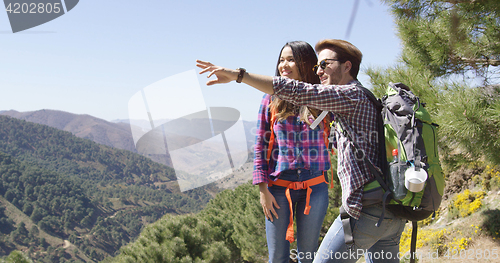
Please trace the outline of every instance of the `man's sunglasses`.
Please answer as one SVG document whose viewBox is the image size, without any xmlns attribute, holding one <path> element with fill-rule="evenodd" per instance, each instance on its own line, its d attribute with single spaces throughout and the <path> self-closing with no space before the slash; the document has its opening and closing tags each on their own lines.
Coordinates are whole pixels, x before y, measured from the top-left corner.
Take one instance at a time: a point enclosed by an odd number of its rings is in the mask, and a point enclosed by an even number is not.
<svg viewBox="0 0 500 263">
<path fill-rule="evenodd" d="M 313 68 L 313 71 L 316 72 L 317 72 L 319 66 L 320 67 L 324 70 L 327 66 L 327 65 L 331 63 L 328 63 L 325 61 L 329 60 L 336 61 L 341 61 L 337 59 L 325 59 L 321 61 L 320 60 L 319 65 L 315 65 Z"/>
</svg>

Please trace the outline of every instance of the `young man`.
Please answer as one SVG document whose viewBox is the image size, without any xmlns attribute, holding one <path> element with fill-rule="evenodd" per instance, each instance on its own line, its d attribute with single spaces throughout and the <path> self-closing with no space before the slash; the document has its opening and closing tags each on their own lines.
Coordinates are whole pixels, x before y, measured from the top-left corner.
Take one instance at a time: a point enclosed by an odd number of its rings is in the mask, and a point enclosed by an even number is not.
<svg viewBox="0 0 500 263">
<path fill-rule="evenodd" d="M 197 66 L 203 69 L 200 73 L 210 72 L 209 76 L 216 75 L 217 79 L 209 80 L 206 85 L 222 83 L 227 83 L 233 80 L 245 83 L 268 94 L 273 94 L 282 99 L 300 106 L 308 106 L 334 113 L 336 123 L 340 121 L 347 130 L 342 132 L 336 131 L 336 135 L 338 155 L 338 175 L 342 189 L 342 207 L 350 217 L 348 224 L 354 240 L 354 245 L 348 247 L 345 242 L 343 225 L 340 216 L 334 222 L 323 240 L 313 262 L 356 262 L 358 258 L 364 255 L 368 262 L 398 262 L 399 240 L 405 224 L 405 220 L 395 217 L 390 211 L 385 211 L 385 216 L 379 227 L 375 226 L 384 211 L 380 205 L 363 206 L 364 185 L 374 181 L 374 177 L 363 160 L 362 155 L 366 156 L 373 164 L 378 165 L 380 161 L 378 149 L 376 116 L 378 114 L 373 104 L 360 88 L 361 84 L 357 79 L 362 57 L 362 53 L 353 45 L 346 41 L 329 39 L 318 42 L 315 48 L 318 55 L 318 64 L 314 69 L 320 78 L 321 85 L 314 85 L 280 77 L 271 77 L 248 73 L 243 69 L 233 70 L 216 66 L 208 62 L 198 61 Z M 362 151 L 355 154 L 354 148 L 345 135 L 345 131 L 350 133 Z"/>
</svg>

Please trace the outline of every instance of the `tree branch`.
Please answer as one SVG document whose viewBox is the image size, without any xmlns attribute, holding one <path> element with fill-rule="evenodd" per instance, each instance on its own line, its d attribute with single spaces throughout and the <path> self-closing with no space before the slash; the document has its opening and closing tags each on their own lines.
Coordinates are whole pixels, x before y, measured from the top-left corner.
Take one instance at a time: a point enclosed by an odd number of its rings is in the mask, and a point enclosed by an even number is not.
<svg viewBox="0 0 500 263">
<path fill-rule="evenodd" d="M 500 60 L 493 59 L 489 59 L 471 58 L 467 58 L 463 57 L 458 59 L 462 60 L 461 61 L 466 63 L 473 64 L 482 64 L 494 66 L 500 66 Z"/>
<path fill-rule="evenodd" d="M 441 2 L 445 2 L 453 4 L 466 3 L 470 4 L 474 4 L 479 1 L 477 0 L 440 0 Z"/>
</svg>

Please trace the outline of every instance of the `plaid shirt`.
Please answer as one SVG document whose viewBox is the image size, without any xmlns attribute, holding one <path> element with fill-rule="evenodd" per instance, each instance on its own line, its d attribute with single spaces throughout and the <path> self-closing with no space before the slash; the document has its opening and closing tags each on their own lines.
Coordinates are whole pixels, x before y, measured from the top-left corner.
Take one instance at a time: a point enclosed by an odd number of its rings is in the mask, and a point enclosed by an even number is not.
<svg viewBox="0 0 500 263">
<path fill-rule="evenodd" d="M 314 85 L 285 78 L 274 77 L 273 82 L 275 95 L 282 99 L 290 102 L 296 105 L 304 105 L 313 107 L 322 110 L 326 110 L 333 113 L 336 121 L 342 121 L 345 127 L 349 127 L 356 141 L 363 152 L 373 164 L 379 164 L 377 135 L 376 110 L 374 105 L 364 93 L 357 87 L 361 87 L 361 83 L 356 80 L 352 81 L 346 85 Z M 374 179 L 365 163 L 361 160 L 357 161 L 354 155 L 354 149 L 352 145 L 344 135 L 337 128 L 336 134 L 338 157 L 338 176 L 341 183 L 342 191 L 342 202 L 349 215 L 358 220 L 362 208 L 363 186 Z"/>
<path fill-rule="evenodd" d="M 271 96 L 266 94 L 263 98 L 260 106 L 258 118 L 254 156 L 254 161 L 253 184 L 258 184 L 263 182 L 268 183 L 270 178 L 272 180 L 277 180 L 281 172 L 287 170 L 292 170 L 300 168 L 317 171 L 324 171 L 330 169 L 330 158 L 325 143 L 324 127 L 322 123 L 312 131 L 308 124 L 300 120 L 299 116 L 290 116 L 285 120 L 275 122 L 273 128 L 275 136 L 275 141 L 273 145 L 272 157 L 270 161 L 270 170 L 266 159 L 270 137 L 270 123 L 271 115 L 268 107 Z"/>
</svg>

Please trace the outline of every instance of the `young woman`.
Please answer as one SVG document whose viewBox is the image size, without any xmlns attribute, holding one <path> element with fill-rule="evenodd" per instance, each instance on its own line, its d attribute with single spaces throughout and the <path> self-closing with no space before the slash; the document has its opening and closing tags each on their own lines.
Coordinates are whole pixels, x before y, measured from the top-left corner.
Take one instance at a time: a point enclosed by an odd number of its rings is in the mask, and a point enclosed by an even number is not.
<svg viewBox="0 0 500 263">
<path fill-rule="evenodd" d="M 288 263 L 291 257 L 296 257 L 301 262 L 311 262 L 317 249 L 321 226 L 328 207 L 328 187 L 323 173 L 330 169 L 330 158 L 325 143 L 328 136 L 325 132 L 329 129 L 330 114 L 314 129 L 309 128 L 321 111 L 303 106 L 297 106 L 267 94 L 263 98 L 259 112 L 255 148 L 253 180 L 253 184 L 258 184 L 260 189 L 260 200 L 266 219 L 266 233 L 269 252 L 269 262 L 276 263 Z M 319 79 L 313 70 L 317 60 L 314 50 L 308 43 L 301 41 L 293 41 L 285 44 L 281 51 L 276 70 L 276 75 L 315 84 L 319 84 Z M 297 251 L 290 251 L 290 242 L 294 242 L 293 223 L 293 216 L 295 216 L 297 227 Z"/>
</svg>

